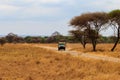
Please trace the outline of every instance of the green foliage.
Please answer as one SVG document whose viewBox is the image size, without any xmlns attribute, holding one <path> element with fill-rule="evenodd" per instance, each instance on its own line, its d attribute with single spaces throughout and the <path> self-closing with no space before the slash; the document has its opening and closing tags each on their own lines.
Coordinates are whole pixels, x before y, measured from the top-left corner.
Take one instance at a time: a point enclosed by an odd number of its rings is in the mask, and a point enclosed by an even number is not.
<svg viewBox="0 0 120 80">
<path fill-rule="evenodd" d="M 47 38 L 46 42 L 49 43 L 54 43 L 58 42 L 62 39 L 64 39 L 64 37 L 60 35 L 55 35 L 57 36 L 51 36 Z"/>
<path fill-rule="evenodd" d="M 100 36 L 98 40 L 99 43 L 114 43 L 116 41 L 117 37 L 113 36 L 106 37 L 104 36 Z"/>
<path fill-rule="evenodd" d="M 30 43 L 39 43 L 43 41 L 44 42 L 41 37 L 36 37 L 28 36 L 24 38 L 25 42 Z"/>
<path fill-rule="evenodd" d="M 23 43 L 24 41 L 25 40 L 21 37 L 20 37 L 13 33 L 9 33 L 6 37 L 6 41 L 9 43 Z"/>
<path fill-rule="evenodd" d="M 120 18 L 120 10 L 118 9 L 116 10 L 112 10 L 114 11 L 109 12 L 109 14 L 108 14 L 110 18 L 116 18 L 116 19 Z"/>
</svg>

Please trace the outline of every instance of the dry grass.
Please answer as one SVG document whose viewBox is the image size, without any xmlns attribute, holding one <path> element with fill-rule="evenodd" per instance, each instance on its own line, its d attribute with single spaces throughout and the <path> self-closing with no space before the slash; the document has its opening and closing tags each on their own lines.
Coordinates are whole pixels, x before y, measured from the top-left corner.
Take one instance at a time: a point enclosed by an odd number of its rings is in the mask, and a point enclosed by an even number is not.
<svg viewBox="0 0 120 80">
<path fill-rule="evenodd" d="M 81 51 L 79 52 L 88 53 L 100 55 L 108 56 L 120 58 L 120 47 L 119 49 L 120 45 L 120 44 L 118 44 L 115 50 L 114 51 L 114 52 L 111 51 L 111 47 L 112 48 L 114 44 L 98 44 L 96 48 L 97 51 L 95 52 L 92 51 L 92 45 L 91 44 L 87 44 L 86 46 L 86 50 L 85 48 L 84 50 L 81 44 L 68 44 L 71 49 L 72 50 Z"/>
<path fill-rule="evenodd" d="M 107 62 L 103 61 L 92 60 L 88 59 L 76 58 L 69 55 L 63 55 L 59 54 L 56 52 L 45 49 L 35 47 L 31 45 L 19 44 L 8 44 L 3 47 L 0 47 L 0 80 L 119 80 L 120 78 L 120 64 L 116 63 Z M 56 44 L 44 44 L 45 45 L 56 47 Z M 76 50 L 77 46 L 76 48 L 74 47 L 75 48 L 71 48 Z M 78 44 L 74 44 L 75 47 Z M 44 45 L 42 44 L 40 44 L 40 45 Z M 69 45 L 71 45 L 70 43 Z"/>
<path fill-rule="evenodd" d="M 68 42 L 67 47 L 68 48 L 70 49 L 68 50 L 75 51 L 73 50 L 85 53 L 95 54 L 98 55 L 109 56 L 113 57 L 120 58 L 120 44 L 118 44 L 114 51 L 115 52 L 111 52 L 111 48 L 112 48 L 114 44 L 98 44 L 96 48 L 97 51 L 95 52 L 92 51 L 92 45 L 91 44 L 87 44 L 86 47 L 86 49 L 83 49 L 82 45 L 80 43 L 70 44 Z M 57 44 L 39 44 L 41 45 L 55 47 L 57 47 Z"/>
</svg>

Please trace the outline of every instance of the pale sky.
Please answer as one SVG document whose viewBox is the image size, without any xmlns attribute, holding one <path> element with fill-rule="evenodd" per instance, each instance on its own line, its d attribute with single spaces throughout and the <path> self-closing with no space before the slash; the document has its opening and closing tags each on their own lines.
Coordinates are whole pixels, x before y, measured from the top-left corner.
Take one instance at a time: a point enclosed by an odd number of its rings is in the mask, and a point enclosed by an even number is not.
<svg viewBox="0 0 120 80">
<path fill-rule="evenodd" d="M 118 0 L 0 0 L 0 35 L 6 35 L 11 32 L 12 32 L 19 35 L 51 35 L 53 32 L 57 31 L 64 35 L 68 35 L 69 33 L 67 32 L 71 29 L 72 29 L 69 25 L 70 20 L 75 16 L 77 16 L 83 13 L 90 12 L 103 11 L 108 12 L 115 9 L 120 9 L 120 1 Z M 113 34 L 110 30 L 108 31 L 101 32 L 105 35 L 109 35 Z"/>
</svg>

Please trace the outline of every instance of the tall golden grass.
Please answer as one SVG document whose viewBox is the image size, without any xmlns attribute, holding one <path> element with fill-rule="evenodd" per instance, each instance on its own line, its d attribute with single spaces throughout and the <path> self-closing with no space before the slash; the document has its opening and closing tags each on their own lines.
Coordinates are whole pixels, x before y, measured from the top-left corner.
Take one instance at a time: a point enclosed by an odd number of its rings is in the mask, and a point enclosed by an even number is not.
<svg viewBox="0 0 120 80">
<path fill-rule="evenodd" d="M 94 52 L 92 49 L 92 44 L 88 44 L 86 45 L 86 49 L 82 48 L 84 47 L 79 43 L 72 44 L 68 43 L 67 45 L 67 49 L 71 50 L 72 51 L 78 51 L 83 53 L 87 53 L 99 55 L 108 56 L 113 57 L 120 58 L 120 45 L 119 43 L 113 52 L 112 53 L 111 48 L 112 48 L 114 44 L 97 44 L 96 50 L 98 50 Z M 38 44 L 40 45 L 53 47 L 57 48 L 57 44 Z"/>
<path fill-rule="evenodd" d="M 34 47 L 34 44 L 31 45 L 27 44 L 8 44 L 3 47 L 0 47 L 0 80 L 119 80 L 120 78 L 120 64 L 118 63 L 109 62 L 96 60 L 80 58 L 73 57 L 67 54 L 65 55 L 58 54 L 57 52 L 51 50 L 39 48 L 40 47 Z M 47 46 L 51 46 L 55 47 L 57 45 L 55 44 L 41 44 L 39 45 Z M 78 44 L 74 44 L 74 46 L 78 46 Z M 74 47 L 70 49 L 78 49 Z M 70 44 L 69 44 L 69 45 L 73 46 Z"/>
<path fill-rule="evenodd" d="M 68 44 L 68 45 L 71 49 L 72 50 L 80 51 L 80 52 L 94 54 L 101 55 L 115 57 L 120 58 L 120 45 L 119 43 L 113 52 L 112 53 L 111 48 L 112 48 L 114 44 L 97 44 L 96 50 L 98 50 L 94 52 L 93 50 L 92 52 L 92 45 L 91 44 L 87 44 L 86 46 L 86 50 L 85 48 L 84 50 L 81 44 Z"/>
</svg>

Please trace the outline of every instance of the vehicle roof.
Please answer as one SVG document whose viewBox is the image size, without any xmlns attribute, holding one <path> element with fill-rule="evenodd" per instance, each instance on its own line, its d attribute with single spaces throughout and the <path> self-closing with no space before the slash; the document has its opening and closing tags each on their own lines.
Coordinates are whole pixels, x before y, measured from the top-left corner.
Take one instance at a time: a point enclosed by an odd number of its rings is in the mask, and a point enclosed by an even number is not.
<svg viewBox="0 0 120 80">
<path fill-rule="evenodd" d="M 60 43 L 67 43 L 65 42 L 57 42 Z"/>
</svg>

